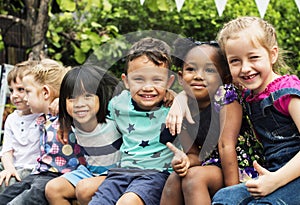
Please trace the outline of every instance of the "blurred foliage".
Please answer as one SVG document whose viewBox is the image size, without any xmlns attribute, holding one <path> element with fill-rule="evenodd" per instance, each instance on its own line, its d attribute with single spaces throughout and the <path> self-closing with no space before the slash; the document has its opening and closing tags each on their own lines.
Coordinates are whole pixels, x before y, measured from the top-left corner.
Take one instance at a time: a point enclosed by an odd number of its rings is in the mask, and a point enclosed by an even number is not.
<svg viewBox="0 0 300 205">
<path fill-rule="evenodd" d="M 194 38 L 201 41 L 206 41 L 215 39 L 217 33 L 224 23 L 239 16 L 248 15 L 259 16 L 259 12 L 254 0 L 228 0 L 223 15 L 219 17 L 214 0 L 201 0 L 185 1 L 180 12 L 177 11 L 175 0 L 145 0 L 144 5 L 139 4 L 141 0 L 52 0 L 52 7 L 49 13 L 51 18 L 46 38 L 47 42 L 48 54 L 50 57 L 72 66 L 84 63 L 92 53 L 98 57 L 109 56 L 113 57 L 114 62 L 112 71 L 119 76 L 122 71 L 122 55 L 124 55 L 122 51 L 126 46 L 122 41 L 118 41 L 122 36 L 132 32 L 150 30 L 166 31 L 176 34 Z M 279 45 L 282 49 L 289 51 L 287 57 L 287 62 L 292 68 L 289 72 L 300 76 L 300 26 L 299 22 L 300 16 L 295 0 L 277 1 L 279 0 L 270 0 L 264 19 L 274 25 L 277 30 Z M 104 43 L 111 42 L 112 38 L 116 40 L 104 50 L 98 50 Z M 15 12 L 20 11 L 24 12 L 21 8 L 21 3 L 12 5 Z M 9 0 L 6 2 L 22 2 L 22 0 Z M 111 63 L 112 58 L 108 58 L 107 63 Z M 4 10 L 0 8 L 2 14 Z"/>
</svg>

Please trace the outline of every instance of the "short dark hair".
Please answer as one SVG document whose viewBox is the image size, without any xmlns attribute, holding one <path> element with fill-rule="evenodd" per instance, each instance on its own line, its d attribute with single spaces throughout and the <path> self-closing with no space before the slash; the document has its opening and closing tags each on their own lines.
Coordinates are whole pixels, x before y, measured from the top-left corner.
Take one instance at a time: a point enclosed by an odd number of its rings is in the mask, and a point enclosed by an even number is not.
<svg viewBox="0 0 300 205">
<path fill-rule="evenodd" d="M 141 56 L 145 55 L 151 61 L 156 65 L 166 64 L 168 69 L 170 69 L 172 64 L 171 55 L 171 50 L 169 45 L 165 42 L 159 39 L 154 38 L 150 37 L 146 37 L 133 44 L 128 53 L 126 58 L 125 71 L 124 69 L 125 74 L 127 74 L 128 68 L 128 63 L 133 60 Z"/>
<path fill-rule="evenodd" d="M 59 119 L 62 130 L 70 128 L 73 123 L 73 119 L 68 113 L 66 109 L 66 99 L 86 93 L 96 94 L 99 98 L 100 104 L 100 108 L 96 115 L 97 117 L 98 123 L 106 122 L 105 118 L 108 113 L 108 109 L 107 109 L 109 101 L 112 97 L 120 93 L 123 87 L 119 80 L 105 70 L 97 66 L 89 64 L 85 64 L 80 66 L 75 67 L 68 71 L 64 77 L 60 87 L 59 106 Z"/>
</svg>

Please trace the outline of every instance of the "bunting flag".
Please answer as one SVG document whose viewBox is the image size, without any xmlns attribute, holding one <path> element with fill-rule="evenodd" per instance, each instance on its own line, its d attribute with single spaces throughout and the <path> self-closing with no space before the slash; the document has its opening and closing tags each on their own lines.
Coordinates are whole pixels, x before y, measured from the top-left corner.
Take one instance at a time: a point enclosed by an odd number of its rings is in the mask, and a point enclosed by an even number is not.
<svg viewBox="0 0 300 205">
<path fill-rule="evenodd" d="M 300 0 L 295 0 L 295 2 L 298 8 L 298 9 L 300 13 Z"/>
<path fill-rule="evenodd" d="M 215 2 L 219 16 L 221 17 L 226 5 L 227 1 L 228 0 L 215 0 Z"/>
<path fill-rule="evenodd" d="M 258 8 L 259 13 L 261 17 L 262 18 L 263 18 L 265 14 L 270 0 L 255 0 L 255 2 Z M 214 0 L 216 5 L 219 16 L 221 17 L 224 10 L 225 10 L 225 5 L 226 7 L 227 0 Z M 180 12 L 185 1 L 186 0 L 175 0 L 178 13 L 179 12 Z M 295 2 L 298 8 L 298 9 L 300 13 L 300 0 L 295 0 Z M 143 5 L 145 0 L 140 0 L 140 4 Z"/>
<path fill-rule="evenodd" d="M 260 17 L 263 18 L 267 9 L 268 3 L 269 5 L 269 0 L 255 0 L 257 6 L 260 14 Z"/>
<path fill-rule="evenodd" d="M 183 5 L 185 0 L 175 0 L 177 8 L 177 10 L 179 13 Z"/>
</svg>

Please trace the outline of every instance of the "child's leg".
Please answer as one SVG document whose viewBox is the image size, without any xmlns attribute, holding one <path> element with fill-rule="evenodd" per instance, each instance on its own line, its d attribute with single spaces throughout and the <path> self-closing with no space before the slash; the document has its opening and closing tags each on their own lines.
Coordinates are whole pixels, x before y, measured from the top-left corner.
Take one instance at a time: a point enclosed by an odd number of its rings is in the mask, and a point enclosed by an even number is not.
<svg viewBox="0 0 300 205">
<path fill-rule="evenodd" d="M 140 205 L 159 205 L 162 192 L 162 191 L 169 174 L 168 172 L 163 172 L 149 171 L 143 170 L 142 172 L 140 171 L 134 173 L 133 181 L 130 183 L 124 193 L 119 199 L 116 204 L 119 205 L 133 205 L 131 204 Z M 100 188 L 101 190 L 101 185 Z"/>
<path fill-rule="evenodd" d="M 24 191 L 15 196 L 9 203 L 3 203 L 6 204 L 16 205 L 33 204 L 47 204 L 47 200 L 45 196 L 45 187 L 47 183 L 48 182 L 54 178 L 57 177 L 57 174 L 47 172 L 49 173 L 45 173 L 37 175 L 31 175 L 25 178 L 22 182 L 26 180 L 31 178 L 31 183 L 29 183 L 25 184 Z M 15 183 L 6 189 L 3 193 L 7 191 L 7 190 L 11 188 L 11 189 L 15 188 L 15 185 L 20 184 L 22 183 Z"/>
<path fill-rule="evenodd" d="M 91 201 L 92 197 L 98 189 L 98 188 L 102 182 L 103 182 L 106 177 L 107 176 L 100 176 L 96 177 L 93 177 L 81 180 L 78 183 L 76 186 L 76 197 L 78 201 L 79 201 L 81 205 L 86 205 Z"/>
<path fill-rule="evenodd" d="M 49 204 L 54 205 L 70 205 L 70 204 L 69 200 L 75 198 L 75 188 L 66 178 L 62 177 L 58 177 L 49 181 L 46 186 L 45 190 L 45 194 Z"/>
<path fill-rule="evenodd" d="M 160 205 L 167 205 L 171 204 L 174 205 L 178 204 L 179 205 L 184 204 L 183 197 L 181 189 L 181 177 L 179 177 L 174 171 L 168 178 L 165 184 L 162 194 L 161 198 Z"/>
<path fill-rule="evenodd" d="M 136 194 L 132 192 L 128 192 L 124 194 L 119 198 L 119 199 L 116 204 L 117 205 L 133 205 L 131 204 L 138 205 L 145 205 L 145 204 L 141 198 Z"/>
<path fill-rule="evenodd" d="M 184 197 L 185 204 L 199 204 L 206 205 L 204 204 L 211 205 L 211 198 L 217 191 L 223 187 L 223 177 L 221 169 L 216 166 L 212 165 L 210 166 L 197 166 L 189 168 L 187 175 L 182 179 L 182 190 Z"/>
</svg>

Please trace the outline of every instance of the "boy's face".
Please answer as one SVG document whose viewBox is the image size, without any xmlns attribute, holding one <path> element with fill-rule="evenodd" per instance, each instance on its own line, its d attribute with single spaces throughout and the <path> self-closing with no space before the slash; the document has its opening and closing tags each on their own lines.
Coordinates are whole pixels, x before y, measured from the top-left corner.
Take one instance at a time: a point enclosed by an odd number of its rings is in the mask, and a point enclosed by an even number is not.
<svg viewBox="0 0 300 205">
<path fill-rule="evenodd" d="M 24 99 L 26 101 L 30 108 L 32 113 L 41 113 L 48 114 L 49 110 L 49 103 L 48 105 L 45 99 L 49 98 L 48 97 L 48 90 L 43 88 L 45 87 L 37 83 L 34 79 L 32 75 L 28 75 L 23 78 L 23 82 L 26 93 L 26 95 Z"/>
<path fill-rule="evenodd" d="M 10 92 L 10 98 L 11 102 L 15 105 L 17 110 L 19 110 L 23 112 L 23 114 L 28 114 L 30 113 L 30 109 L 25 100 L 24 102 L 24 98 L 26 95 L 26 93 L 22 82 L 18 76 L 16 79 L 16 82 L 12 81 L 11 80 L 9 88 Z"/>
<path fill-rule="evenodd" d="M 137 103 L 140 108 L 146 110 L 150 110 L 158 106 L 165 96 L 167 90 L 172 84 L 174 80 L 174 76 L 169 77 L 168 73 L 169 71 L 166 65 L 162 65 L 158 66 L 153 63 L 146 56 L 142 56 L 133 60 L 128 63 L 128 75 L 122 74 L 122 79 L 127 89 L 129 89 L 133 100 Z"/>
</svg>

